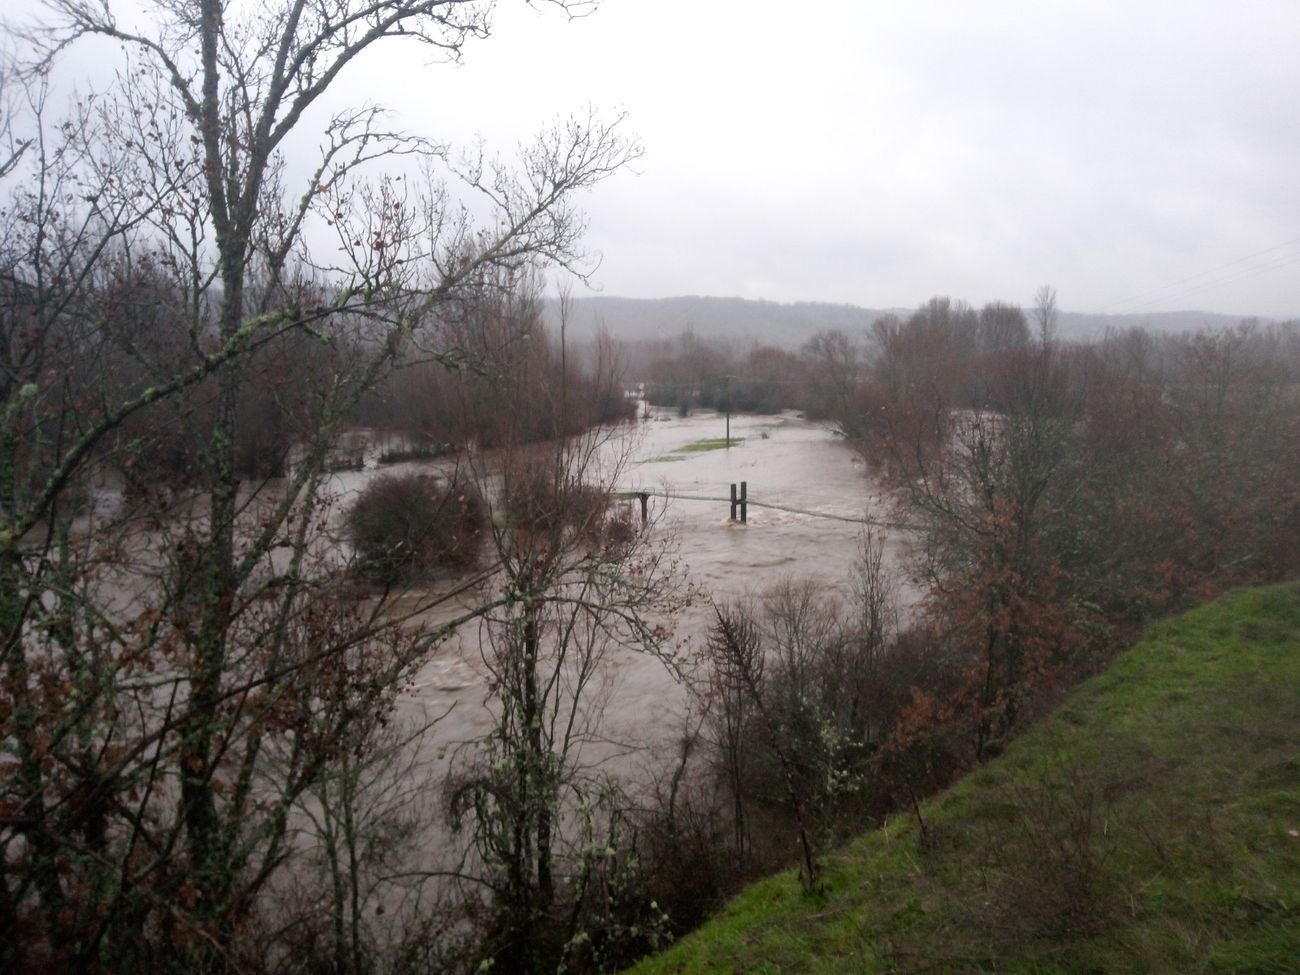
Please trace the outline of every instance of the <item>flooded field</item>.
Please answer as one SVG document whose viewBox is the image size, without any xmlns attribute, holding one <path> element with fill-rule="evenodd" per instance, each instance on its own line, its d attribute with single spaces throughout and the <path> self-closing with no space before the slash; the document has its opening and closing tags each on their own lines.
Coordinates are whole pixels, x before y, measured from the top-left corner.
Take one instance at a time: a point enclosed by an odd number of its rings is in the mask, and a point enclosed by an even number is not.
<svg viewBox="0 0 1300 975">
<path fill-rule="evenodd" d="M 658 620 L 672 628 L 672 646 L 688 660 L 703 646 L 712 617 L 711 603 L 759 595 L 784 581 L 811 582 L 820 592 L 849 599 L 866 521 L 888 521 L 890 513 L 860 459 L 830 427 L 796 416 L 732 416 L 728 446 L 726 417 L 710 412 L 684 417 L 652 410 L 652 416 L 608 431 L 597 458 L 598 479 L 610 479 L 639 522 L 639 493 L 647 494 L 650 540 L 664 543 L 698 597 L 676 616 Z M 376 772 L 388 798 L 399 794 L 422 821 L 411 851 L 413 870 L 441 871 L 453 868 L 464 843 L 452 840 L 442 805 L 449 773 L 456 774 L 494 724 L 483 626 L 471 621 L 435 647 L 397 701 L 395 764 Z M 583 769 L 612 774 L 633 790 L 676 752 L 690 699 L 686 686 L 657 658 L 615 648 L 603 654 L 596 682 L 583 691 L 579 722 L 585 725 L 572 754 Z M 128 616 L 152 604 L 184 532 L 203 524 L 203 498 L 179 497 L 166 517 L 132 522 L 126 514 L 114 550 L 131 556 L 104 576 L 102 600 Z M 357 430 L 345 445 L 364 465 L 328 476 L 320 527 L 309 546 L 314 572 L 343 572 L 350 550 L 342 526 L 344 514 L 364 486 L 386 473 L 446 472 L 458 462 L 452 457 L 379 465 L 373 436 Z M 395 598 L 391 611 L 410 616 L 409 625 L 432 629 L 483 605 L 486 589 L 475 589 L 426 607 L 462 583 L 448 580 Z M 263 512 L 284 501 L 285 482 L 270 479 L 244 489 L 241 519 L 254 528 Z M 907 562 L 907 533 L 885 530 L 886 563 L 900 572 Z M 730 487 L 745 482 L 751 504 L 745 524 L 730 519 Z M 101 515 L 127 509 L 110 484 L 90 510 Z M 489 472 L 499 459 L 487 452 L 470 461 L 492 491 Z M 307 844 L 314 798 L 306 797 L 296 815 Z M 289 551 L 275 549 L 270 556 L 279 571 Z M 903 587 L 898 595 L 904 611 L 915 595 Z M 384 901 L 395 913 L 403 909 L 398 901 Z"/>
<path fill-rule="evenodd" d="M 685 571 L 704 596 L 722 600 L 757 594 L 787 579 L 810 580 L 827 593 L 850 596 L 853 565 L 859 556 L 863 518 L 887 518 L 887 513 L 860 460 L 829 427 L 794 416 L 731 416 L 732 447 L 725 447 L 726 419 L 722 414 L 700 413 L 684 418 L 664 410 L 619 431 L 605 446 L 608 463 L 618 465 L 617 489 L 648 492 L 653 532 L 669 534 Z M 450 713 L 438 726 L 437 739 L 448 747 L 481 735 L 489 729 L 479 627 L 472 623 L 438 648 L 400 704 L 409 718 Z M 659 661 L 620 651 L 606 658 L 607 702 L 605 729 L 612 738 L 647 746 L 671 739 L 679 728 L 686 693 Z M 689 650 L 702 642 L 710 616 L 708 598 L 702 598 L 675 620 L 675 638 Z M 373 470 L 336 474 L 331 485 L 342 505 L 375 474 Z M 747 524 L 730 521 L 729 485 L 746 481 L 750 505 Z M 897 567 L 904 562 L 906 539 L 902 532 L 886 532 L 886 560 Z M 436 624 L 465 606 L 450 604 L 427 616 L 426 623 Z M 396 464 L 389 470 L 415 470 L 438 462 Z M 912 601 L 906 589 L 899 594 L 904 605 Z"/>
</svg>

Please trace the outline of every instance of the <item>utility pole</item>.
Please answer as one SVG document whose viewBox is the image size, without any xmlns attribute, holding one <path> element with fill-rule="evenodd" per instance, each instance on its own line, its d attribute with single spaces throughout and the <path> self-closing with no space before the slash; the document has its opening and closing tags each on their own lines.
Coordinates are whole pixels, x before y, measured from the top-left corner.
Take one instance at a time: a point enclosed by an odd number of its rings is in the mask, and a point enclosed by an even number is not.
<svg viewBox="0 0 1300 975">
<path fill-rule="evenodd" d="M 561 354 L 561 371 L 560 436 L 567 436 L 567 363 L 566 334 L 567 322 L 573 306 L 572 287 L 572 281 L 566 280 L 558 287 L 558 299 L 560 324 Z"/>
<path fill-rule="evenodd" d="M 730 444 L 730 424 L 731 402 L 731 384 L 732 376 L 728 375 L 723 377 L 725 385 L 726 432 L 726 446 L 729 450 Z"/>
</svg>

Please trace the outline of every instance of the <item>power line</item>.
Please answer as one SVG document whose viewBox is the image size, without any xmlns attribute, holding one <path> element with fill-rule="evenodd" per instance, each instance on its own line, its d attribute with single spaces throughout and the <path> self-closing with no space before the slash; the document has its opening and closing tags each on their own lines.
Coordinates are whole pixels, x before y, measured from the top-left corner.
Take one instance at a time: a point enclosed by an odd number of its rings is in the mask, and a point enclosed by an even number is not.
<svg viewBox="0 0 1300 975">
<path fill-rule="evenodd" d="M 1206 282 L 1165 297 L 1146 302 L 1148 306 L 1175 299 L 1180 299 L 1192 294 L 1210 289 L 1223 287 L 1300 262 L 1300 253 L 1274 259 L 1269 263 L 1250 268 L 1246 268 L 1228 277 Z M 1152 309 L 1140 306 L 1135 310 L 1139 312 Z"/>
<path fill-rule="evenodd" d="M 1277 264 L 1278 258 L 1274 257 L 1255 267 L 1239 268 L 1239 265 L 1245 265 L 1300 242 L 1300 238 L 1294 238 L 1215 267 L 1195 273 L 1154 288 L 1150 288 L 1129 297 L 1102 307 L 1099 312 L 1106 313 L 1120 307 L 1137 305 L 1140 311 L 1142 306 L 1165 301 L 1211 287 L 1232 283 L 1241 278 L 1231 276 L 1243 272 L 1245 277 L 1275 269 L 1300 258 L 1300 255 L 1286 256 Z M 1210 281 L 1182 291 L 1182 286 L 1226 271 L 1231 271 L 1230 278 L 1219 281 Z"/>
</svg>

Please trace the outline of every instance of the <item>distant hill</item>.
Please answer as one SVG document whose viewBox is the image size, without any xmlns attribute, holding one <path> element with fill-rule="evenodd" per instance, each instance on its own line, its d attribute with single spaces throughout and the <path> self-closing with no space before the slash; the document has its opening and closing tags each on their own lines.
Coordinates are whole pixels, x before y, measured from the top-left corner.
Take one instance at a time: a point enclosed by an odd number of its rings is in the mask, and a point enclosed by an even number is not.
<svg viewBox="0 0 1300 975">
<path fill-rule="evenodd" d="M 872 309 L 854 305 L 813 302 L 784 303 L 728 297 L 686 296 L 652 299 L 592 296 L 576 298 L 568 330 L 578 341 L 592 336 L 602 324 L 614 338 L 629 342 L 673 339 L 688 329 L 701 338 L 745 345 L 758 342 L 794 350 L 819 331 L 834 328 L 856 337 L 887 313 L 906 317 L 914 309 L 897 307 Z M 1198 311 L 1111 315 L 1063 311 L 1060 316 L 1060 337 L 1077 340 L 1098 338 L 1109 329 L 1144 328 L 1152 332 L 1164 333 L 1233 326 L 1245 317 Z M 548 323 L 553 329 L 559 325 L 556 301 L 548 300 L 545 309 Z"/>
<path fill-rule="evenodd" d="M 689 329 L 701 338 L 747 344 L 754 342 L 795 349 L 819 331 L 835 328 L 853 336 L 859 334 L 881 316 L 892 313 L 907 315 L 910 309 L 869 309 L 853 305 L 810 302 L 787 304 L 738 298 L 697 296 L 645 299 L 596 296 L 575 298 L 573 315 L 569 324 L 570 334 L 580 339 L 593 335 L 602 324 L 613 337 L 625 341 L 649 341 L 673 339 Z M 546 303 L 547 321 L 553 327 L 559 323 L 556 303 L 552 300 Z"/>
</svg>

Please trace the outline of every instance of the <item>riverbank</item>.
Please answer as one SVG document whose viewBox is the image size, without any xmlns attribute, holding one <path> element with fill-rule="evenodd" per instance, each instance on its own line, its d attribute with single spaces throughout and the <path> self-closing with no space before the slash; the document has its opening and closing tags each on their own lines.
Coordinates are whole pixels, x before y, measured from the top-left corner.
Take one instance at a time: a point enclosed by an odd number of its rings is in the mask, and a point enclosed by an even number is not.
<svg viewBox="0 0 1300 975">
<path fill-rule="evenodd" d="M 924 834 L 913 818 L 901 818 L 828 857 L 822 894 L 805 895 L 792 872 L 768 878 L 734 900 L 719 916 L 672 951 L 633 969 L 639 975 L 696 972 L 1164 972 L 1290 972 L 1300 954 L 1300 767 L 1294 750 L 1300 727 L 1300 583 L 1240 592 L 1152 628 L 1141 642 L 1068 698 L 1048 721 L 1010 746 L 1005 754 L 923 806 Z"/>
</svg>

